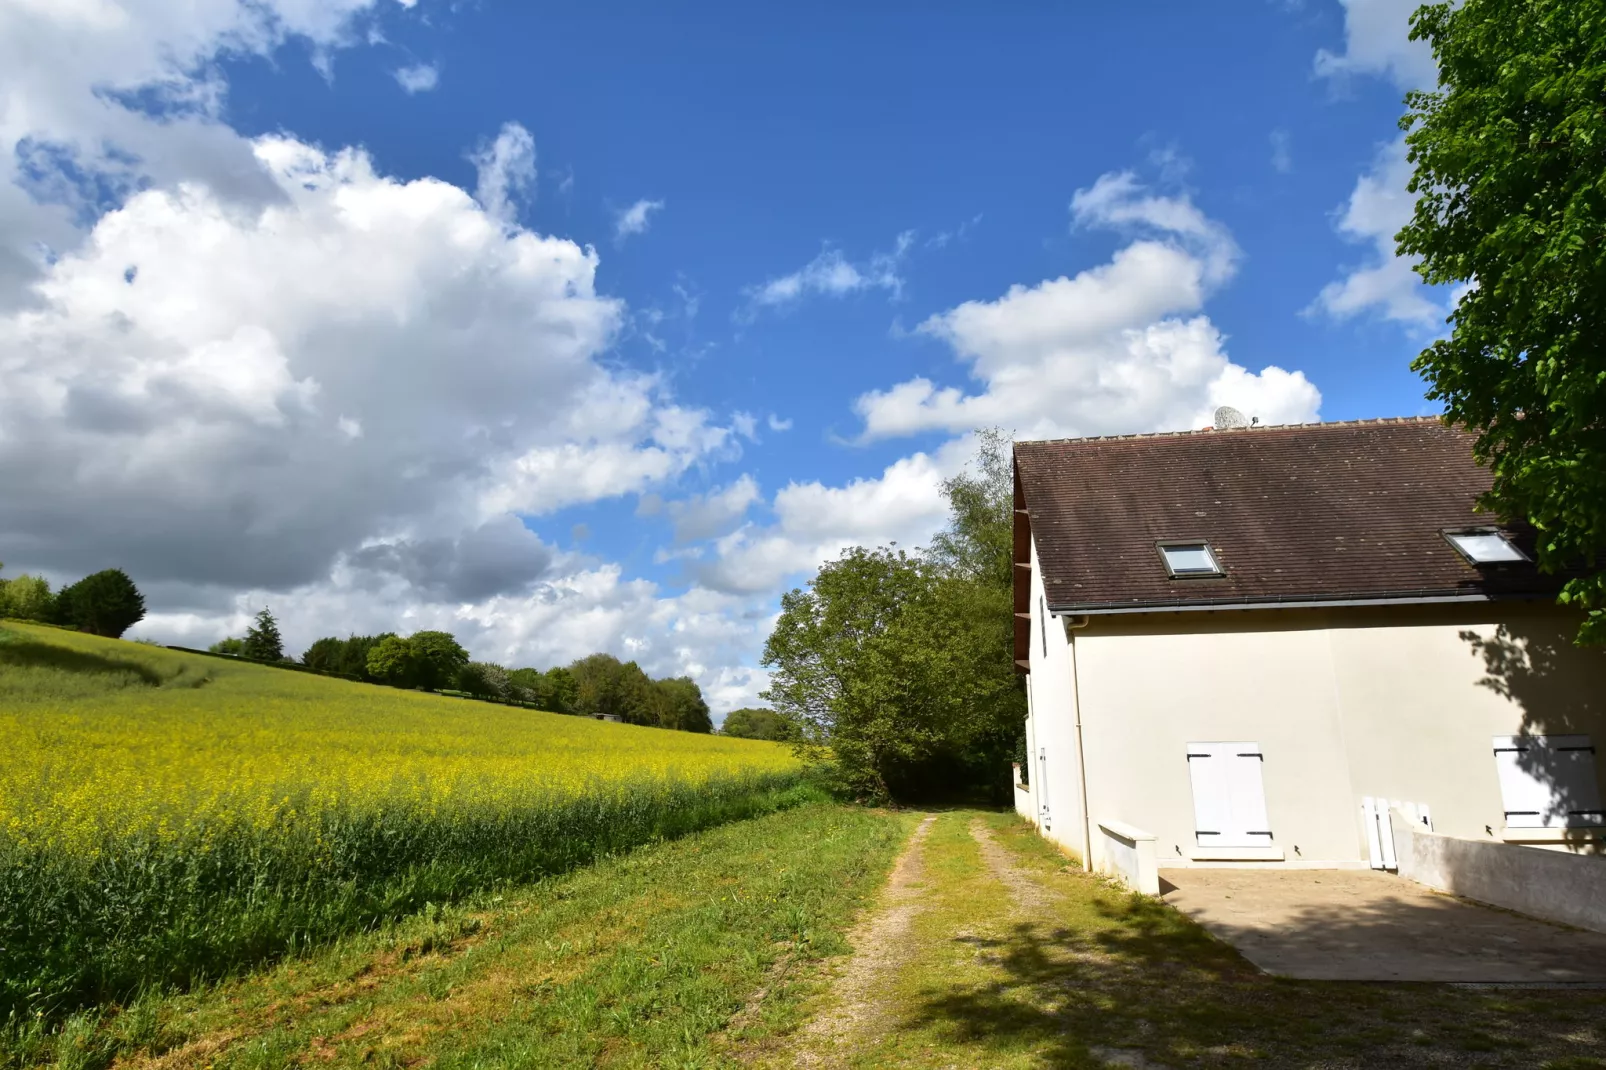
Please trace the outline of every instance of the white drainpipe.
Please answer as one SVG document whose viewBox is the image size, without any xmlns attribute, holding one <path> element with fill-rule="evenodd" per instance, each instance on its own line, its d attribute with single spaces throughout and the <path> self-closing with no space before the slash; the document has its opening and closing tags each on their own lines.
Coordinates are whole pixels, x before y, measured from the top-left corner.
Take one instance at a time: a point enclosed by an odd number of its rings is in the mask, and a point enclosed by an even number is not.
<svg viewBox="0 0 1606 1070">
<path fill-rule="evenodd" d="M 1071 680 L 1073 692 L 1073 708 L 1075 720 L 1076 752 L 1081 799 L 1082 833 L 1082 859 L 1084 871 L 1092 872 L 1091 847 L 1091 817 L 1089 810 L 1087 780 L 1087 770 L 1083 745 L 1083 732 L 1076 648 L 1074 631 L 1086 627 L 1090 618 L 1084 614 L 1078 623 L 1073 617 L 1062 618 L 1069 647 L 1071 664 Z"/>
</svg>

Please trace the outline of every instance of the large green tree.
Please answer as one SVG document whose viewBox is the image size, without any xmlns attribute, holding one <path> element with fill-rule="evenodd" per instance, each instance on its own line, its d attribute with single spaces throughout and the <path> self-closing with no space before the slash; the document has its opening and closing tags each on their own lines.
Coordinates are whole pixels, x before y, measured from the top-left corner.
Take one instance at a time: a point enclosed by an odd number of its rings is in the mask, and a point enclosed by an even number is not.
<svg viewBox="0 0 1606 1070">
<path fill-rule="evenodd" d="M 745 707 L 729 712 L 720 729 L 721 734 L 733 737 L 784 742 L 793 738 L 793 731 L 789 722 L 772 709 Z"/>
<path fill-rule="evenodd" d="M 408 688 L 419 686 L 420 672 L 418 650 L 409 639 L 391 634 L 380 637 L 367 651 L 365 673 L 368 678 L 397 687 Z"/>
<path fill-rule="evenodd" d="M 790 724 L 804 753 L 833 760 L 845 784 L 863 796 L 911 799 L 983 794 L 996 798 L 1007 792 L 1008 766 L 1025 717 L 1024 697 L 1012 663 L 1012 465 L 1009 436 L 993 431 L 978 433 L 978 455 L 966 471 L 943 486 L 950 505 L 950 523 L 923 554 L 856 547 L 821 568 L 808 587 L 783 595 L 782 612 L 765 648 L 765 663 L 774 670 L 766 698 Z"/>
<path fill-rule="evenodd" d="M 416 653 L 418 677 L 415 684 L 431 690 L 450 687 L 470 659 L 469 652 L 449 633 L 436 630 L 424 630 L 412 634 L 408 640 Z"/>
<path fill-rule="evenodd" d="M 655 680 L 652 685 L 652 706 L 659 727 L 695 732 L 706 733 L 712 732 L 711 712 L 698 684 L 688 676 Z"/>
<path fill-rule="evenodd" d="M 56 612 L 58 621 L 81 631 L 119 639 L 125 631 L 145 616 L 144 599 L 127 574 L 119 569 L 108 569 L 93 574 L 63 589 L 56 597 Z"/>
<path fill-rule="evenodd" d="M 1586 611 L 1581 640 L 1606 642 L 1606 0 L 1462 0 L 1425 6 L 1412 17 L 1412 37 L 1430 43 L 1440 71 L 1437 90 L 1409 94 L 1404 119 L 1415 214 L 1397 236 L 1400 252 L 1420 258 L 1418 270 L 1429 283 L 1461 286 L 1449 336 L 1431 344 L 1415 362 L 1451 422 L 1476 431 L 1476 454 L 1495 477 L 1484 507 L 1504 516 L 1528 519 L 1539 532 L 1540 566 L 1553 570 L 1579 569 L 1561 599 Z"/>
<path fill-rule="evenodd" d="M 650 725 L 658 723 L 653 703 L 651 681 L 635 661 L 623 662 L 609 654 L 597 653 L 578 660 L 569 666 L 568 670 L 575 686 L 574 711 L 586 715 L 615 716 L 628 723 Z"/>
</svg>

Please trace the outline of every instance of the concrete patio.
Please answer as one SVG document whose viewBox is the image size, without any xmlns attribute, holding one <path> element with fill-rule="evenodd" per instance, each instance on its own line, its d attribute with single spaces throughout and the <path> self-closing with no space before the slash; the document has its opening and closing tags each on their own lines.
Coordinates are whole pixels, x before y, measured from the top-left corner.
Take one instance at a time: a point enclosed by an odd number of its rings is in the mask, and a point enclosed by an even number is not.
<svg viewBox="0 0 1606 1070">
<path fill-rule="evenodd" d="M 1436 893 L 1394 875 L 1366 870 L 1166 869 L 1160 873 L 1163 900 L 1195 919 L 1268 974 L 1311 980 L 1606 984 L 1606 935 L 1570 929 Z"/>
</svg>

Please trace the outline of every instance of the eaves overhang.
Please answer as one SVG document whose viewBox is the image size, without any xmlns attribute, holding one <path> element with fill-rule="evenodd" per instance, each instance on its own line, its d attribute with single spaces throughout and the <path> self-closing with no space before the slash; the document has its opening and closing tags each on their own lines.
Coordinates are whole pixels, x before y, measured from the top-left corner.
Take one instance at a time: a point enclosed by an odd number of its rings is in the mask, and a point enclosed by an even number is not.
<svg viewBox="0 0 1606 1070">
<path fill-rule="evenodd" d="M 1430 591 L 1335 595 L 1330 597 L 1288 596 L 1270 596 L 1259 598 L 1244 598 L 1169 600 L 1126 603 L 1049 603 L 1047 608 L 1054 616 L 1100 616 L 1164 612 L 1208 611 L 1225 612 L 1246 610 L 1332 608 L 1522 601 L 1554 598 L 1554 593 L 1504 593 L 1500 594 Z"/>
</svg>

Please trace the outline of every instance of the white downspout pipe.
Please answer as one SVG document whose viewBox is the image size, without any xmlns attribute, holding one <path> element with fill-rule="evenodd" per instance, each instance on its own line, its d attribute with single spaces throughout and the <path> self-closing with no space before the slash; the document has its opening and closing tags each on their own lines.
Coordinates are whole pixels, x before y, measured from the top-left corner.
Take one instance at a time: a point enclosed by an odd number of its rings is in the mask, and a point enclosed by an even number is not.
<svg viewBox="0 0 1606 1070">
<path fill-rule="evenodd" d="M 1078 775 L 1080 794 L 1082 834 L 1082 862 L 1084 871 L 1091 872 L 1093 868 L 1091 856 L 1091 817 L 1089 811 L 1087 780 L 1087 770 L 1085 758 L 1076 647 L 1074 631 L 1086 627 L 1090 618 L 1084 614 L 1079 621 L 1071 617 L 1062 618 L 1069 647 Z"/>
</svg>

